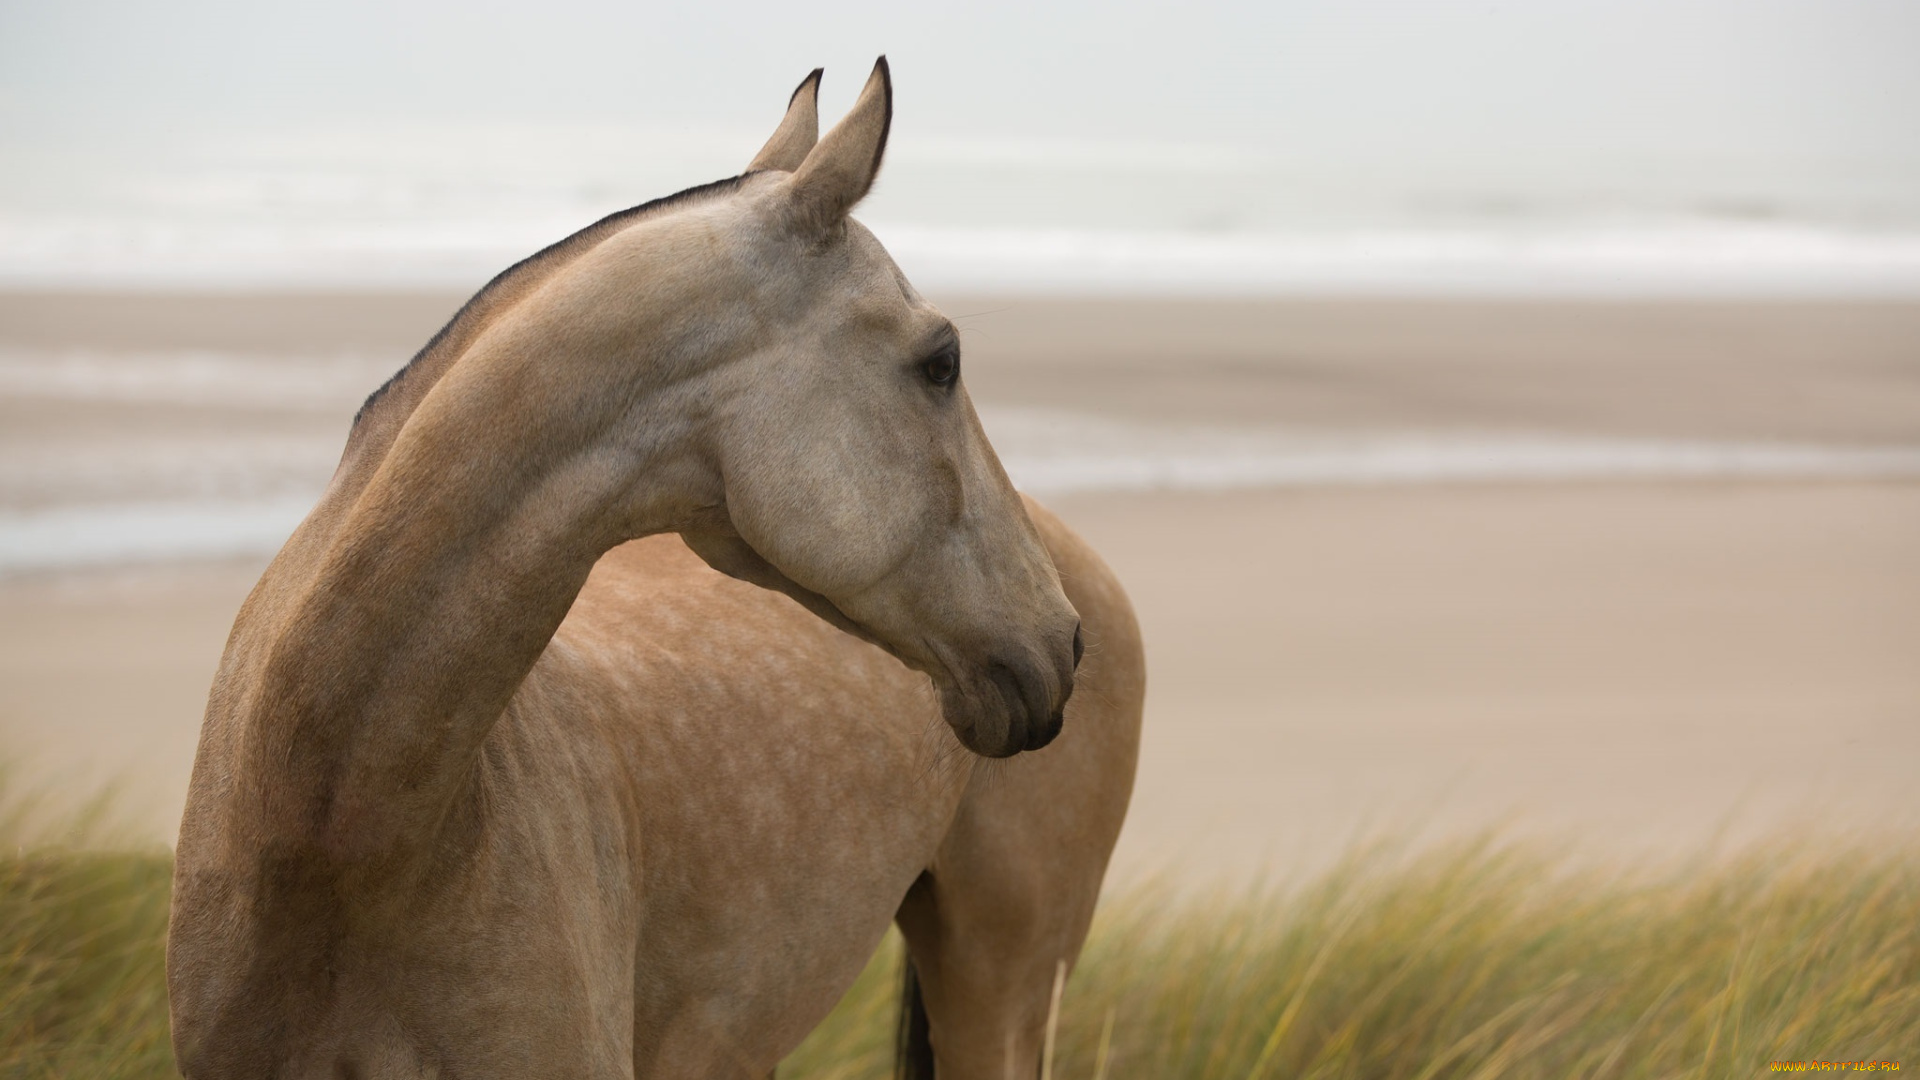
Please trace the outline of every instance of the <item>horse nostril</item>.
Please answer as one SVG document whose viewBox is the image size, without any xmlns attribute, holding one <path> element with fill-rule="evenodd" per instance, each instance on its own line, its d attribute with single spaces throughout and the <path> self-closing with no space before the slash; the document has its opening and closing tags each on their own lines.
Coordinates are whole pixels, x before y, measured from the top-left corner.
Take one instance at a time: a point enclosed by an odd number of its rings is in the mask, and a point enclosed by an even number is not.
<svg viewBox="0 0 1920 1080">
<path fill-rule="evenodd" d="M 1031 751 L 1046 748 L 1061 732 L 1064 725 L 1064 706 L 1057 709 L 1049 716 L 1044 724 L 1036 723 L 1030 726 L 1026 734 L 1025 749 Z"/>
<path fill-rule="evenodd" d="M 1074 665 L 1076 671 L 1080 663 L 1084 652 L 1081 625 L 1077 623 L 1072 640 L 1072 649 Z"/>
</svg>

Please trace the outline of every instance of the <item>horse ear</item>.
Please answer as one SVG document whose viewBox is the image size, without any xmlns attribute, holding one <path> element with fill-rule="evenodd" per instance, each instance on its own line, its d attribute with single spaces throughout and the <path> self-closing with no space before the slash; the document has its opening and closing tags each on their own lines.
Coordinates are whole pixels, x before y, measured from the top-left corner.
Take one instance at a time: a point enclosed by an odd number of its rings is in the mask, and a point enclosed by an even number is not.
<svg viewBox="0 0 1920 1080">
<path fill-rule="evenodd" d="M 748 171 L 768 170 L 793 171 L 799 167 L 818 141 L 818 123 L 817 100 L 823 69 L 816 68 L 801 82 L 792 95 L 785 115 L 774 133 L 748 166 Z"/>
<path fill-rule="evenodd" d="M 891 74 L 885 57 L 881 56 L 851 111 L 813 147 L 790 181 L 790 197 L 798 222 L 821 232 L 838 224 L 871 188 L 886 147 L 892 114 Z"/>
</svg>

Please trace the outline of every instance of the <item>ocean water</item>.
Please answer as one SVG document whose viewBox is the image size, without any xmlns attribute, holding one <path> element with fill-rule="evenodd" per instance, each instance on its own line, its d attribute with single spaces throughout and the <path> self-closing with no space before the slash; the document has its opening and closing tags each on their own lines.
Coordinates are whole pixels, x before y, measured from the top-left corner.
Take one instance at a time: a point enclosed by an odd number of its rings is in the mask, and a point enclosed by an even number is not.
<svg viewBox="0 0 1920 1080">
<path fill-rule="evenodd" d="M 860 211 L 914 281 L 929 290 L 1101 293 L 1604 295 L 1920 295 L 1920 166 L 1869 168 L 1768 159 L 1626 162 L 1562 156 L 1405 170 L 1394 162 L 1321 162 L 1236 145 L 941 138 L 903 130 L 892 142 L 879 186 Z M 278 131 L 212 131 L 155 142 L 12 144 L 0 175 L 0 288 L 473 288 L 515 260 L 619 208 L 737 172 L 763 133 L 725 128 L 641 129 L 601 125 L 362 125 Z"/>
</svg>

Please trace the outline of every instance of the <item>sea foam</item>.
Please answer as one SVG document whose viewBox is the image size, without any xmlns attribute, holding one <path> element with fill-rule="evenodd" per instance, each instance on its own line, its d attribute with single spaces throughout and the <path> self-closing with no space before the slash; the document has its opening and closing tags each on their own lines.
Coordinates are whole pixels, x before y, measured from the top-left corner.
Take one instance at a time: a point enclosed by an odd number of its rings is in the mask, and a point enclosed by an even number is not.
<svg viewBox="0 0 1920 1080">
<path fill-rule="evenodd" d="M 919 287 L 939 291 L 1205 295 L 1663 296 L 1920 296 L 1920 233 L 1857 231 L 1805 224 L 1702 222 L 1624 225 L 1566 224 L 1520 228 L 1409 227 L 1283 232 L 939 227 L 880 220 L 872 228 Z M 499 270 L 589 221 L 545 212 L 484 220 L 369 223 L 303 219 L 284 222 L 0 217 L 0 288 L 474 290 Z"/>
</svg>

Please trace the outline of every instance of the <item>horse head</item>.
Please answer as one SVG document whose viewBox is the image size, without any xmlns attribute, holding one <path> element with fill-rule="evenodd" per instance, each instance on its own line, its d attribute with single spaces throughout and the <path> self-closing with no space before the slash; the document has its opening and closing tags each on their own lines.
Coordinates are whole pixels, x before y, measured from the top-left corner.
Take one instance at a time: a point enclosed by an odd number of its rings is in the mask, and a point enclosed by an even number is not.
<svg viewBox="0 0 1920 1080">
<path fill-rule="evenodd" d="M 891 83 L 883 57 L 848 116 L 816 142 L 817 71 L 801 84 L 782 123 L 735 190 L 663 225 L 683 227 L 667 246 L 686 254 L 687 297 L 712 315 L 703 328 L 704 361 L 686 393 L 705 402 L 704 444 L 718 495 L 678 528 L 692 549 L 721 572 L 787 593 L 827 620 L 879 645 L 934 680 L 947 723 L 969 750 L 996 757 L 1045 746 L 1057 733 L 1080 653 L 1078 621 L 1034 528 L 985 436 L 961 376 L 961 345 L 955 326 L 913 288 L 875 237 L 848 214 L 870 188 L 883 157 L 891 118 Z M 617 267 L 624 240 L 639 241 L 645 234 L 630 232 L 607 243 L 604 253 Z M 635 258 L 625 266 L 651 271 L 655 260 Z"/>
</svg>

